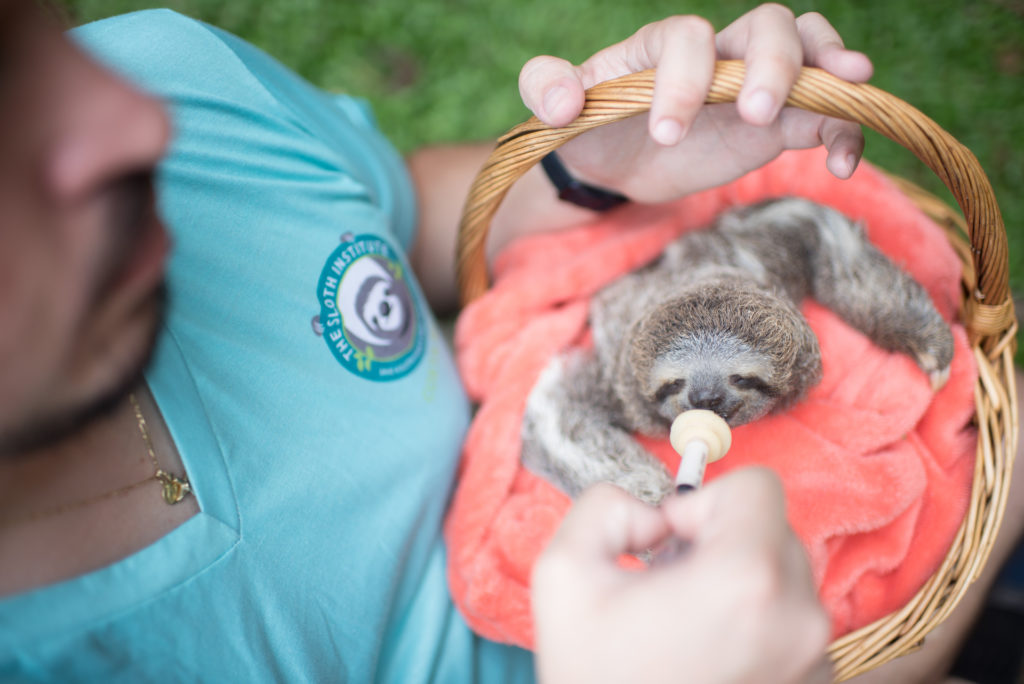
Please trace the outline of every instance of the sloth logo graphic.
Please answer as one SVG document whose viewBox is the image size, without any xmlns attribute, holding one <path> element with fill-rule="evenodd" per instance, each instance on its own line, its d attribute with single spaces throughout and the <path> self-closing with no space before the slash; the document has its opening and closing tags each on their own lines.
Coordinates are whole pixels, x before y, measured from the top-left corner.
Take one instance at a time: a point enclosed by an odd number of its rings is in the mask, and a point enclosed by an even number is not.
<svg viewBox="0 0 1024 684">
<path fill-rule="evenodd" d="M 336 359 L 347 369 L 362 377 L 379 381 L 393 380 L 408 374 L 419 362 L 423 355 L 425 344 L 425 334 L 418 308 L 405 277 L 407 271 L 393 248 L 379 237 L 370 235 L 353 236 L 346 234 L 341 245 L 332 254 L 322 272 L 318 287 L 321 314 L 314 322 L 314 330 L 321 334 Z"/>
</svg>

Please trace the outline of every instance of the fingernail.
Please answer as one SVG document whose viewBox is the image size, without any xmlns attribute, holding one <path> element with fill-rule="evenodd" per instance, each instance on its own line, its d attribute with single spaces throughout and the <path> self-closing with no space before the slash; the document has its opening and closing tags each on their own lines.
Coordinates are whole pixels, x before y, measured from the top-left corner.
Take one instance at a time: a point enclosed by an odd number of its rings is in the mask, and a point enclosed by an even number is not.
<svg viewBox="0 0 1024 684">
<path fill-rule="evenodd" d="M 763 124 L 767 124 L 771 122 L 776 113 L 776 105 L 774 97 L 768 92 L 763 90 L 758 90 L 751 94 L 746 103 L 746 109 L 748 116 L 752 119 L 754 123 Z"/>
<path fill-rule="evenodd" d="M 567 89 L 562 86 L 554 86 L 546 93 L 543 99 L 543 106 L 546 117 L 550 119 L 555 119 L 558 108 L 565 100 Z"/>
<path fill-rule="evenodd" d="M 856 169 L 858 164 L 858 158 L 855 154 L 850 154 L 846 157 L 846 161 L 849 171 L 849 175 L 852 175 Z"/>
<path fill-rule="evenodd" d="M 664 118 L 657 123 L 653 131 L 652 136 L 659 144 L 667 146 L 675 145 L 681 140 L 684 131 L 682 126 L 677 120 L 670 118 Z"/>
</svg>

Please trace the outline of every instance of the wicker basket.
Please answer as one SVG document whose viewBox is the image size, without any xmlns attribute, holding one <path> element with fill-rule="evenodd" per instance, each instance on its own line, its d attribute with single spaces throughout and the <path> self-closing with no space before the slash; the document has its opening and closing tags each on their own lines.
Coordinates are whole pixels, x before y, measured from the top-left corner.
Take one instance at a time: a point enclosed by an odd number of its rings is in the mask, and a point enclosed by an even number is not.
<svg viewBox="0 0 1024 684">
<path fill-rule="evenodd" d="M 907 181 L 896 178 L 898 184 L 928 216 L 944 227 L 963 264 L 961 319 L 967 329 L 980 374 L 975 393 L 978 446 L 971 499 L 965 519 L 941 567 L 904 608 L 833 642 L 829 650 L 839 682 L 919 648 L 926 634 L 950 614 L 982 569 L 992 547 L 1005 508 L 1018 433 L 1013 357 L 1017 325 L 1008 283 L 1008 254 L 1004 225 L 989 182 L 973 154 L 922 113 L 897 98 L 868 85 L 846 83 L 819 69 L 805 67 L 786 104 L 866 125 L 908 148 L 948 186 L 962 209 L 966 220 L 937 198 Z M 588 129 L 649 111 L 653 87 L 653 71 L 645 71 L 596 85 L 588 91 L 583 113 L 567 127 L 551 128 L 532 117 L 503 136 L 473 184 L 464 209 L 458 242 L 458 278 L 464 304 L 488 289 L 485 244 L 489 223 L 510 186 L 543 156 Z M 735 102 L 744 78 L 743 62 L 718 62 L 707 103 Z"/>
</svg>

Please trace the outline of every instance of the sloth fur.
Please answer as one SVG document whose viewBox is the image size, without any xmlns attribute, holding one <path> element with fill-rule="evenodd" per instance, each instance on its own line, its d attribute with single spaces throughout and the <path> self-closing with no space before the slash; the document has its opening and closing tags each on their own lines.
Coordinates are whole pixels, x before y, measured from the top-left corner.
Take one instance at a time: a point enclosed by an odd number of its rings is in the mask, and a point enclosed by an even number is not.
<svg viewBox="0 0 1024 684">
<path fill-rule="evenodd" d="M 813 297 L 885 349 L 909 354 L 937 387 L 946 381 L 953 354 L 952 333 L 921 286 L 870 243 L 858 225 L 832 209 L 807 200 L 792 198 L 770 201 L 725 213 L 709 229 L 688 234 L 669 245 L 657 261 L 614 282 L 595 295 L 589 314 L 595 349 L 589 351 L 575 350 L 555 357 L 542 372 L 528 399 L 522 426 L 523 464 L 572 496 L 598 481 L 609 481 L 654 504 L 672 490 L 672 478 L 662 465 L 632 439 L 631 432 L 664 437 L 673 419 L 684 410 L 699 408 L 715 411 L 733 428 L 792 405 L 821 379 L 821 359 L 817 339 L 797 307 L 805 297 Z"/>
</svg>

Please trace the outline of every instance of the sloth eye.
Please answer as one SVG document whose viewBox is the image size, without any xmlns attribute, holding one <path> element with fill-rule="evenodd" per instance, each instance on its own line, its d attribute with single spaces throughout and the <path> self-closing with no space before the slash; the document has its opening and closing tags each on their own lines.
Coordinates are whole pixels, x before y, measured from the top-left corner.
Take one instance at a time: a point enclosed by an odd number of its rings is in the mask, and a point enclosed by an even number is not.
<svg viewBox="0 0 1024 684">
<path fill-rule="evenodd" d="M 768 396 L 774 396 L 776 393 L 768 384 L 759 377 L 755 376 L 750 376 L 732 375 L 729 379 L 730 384 L 736 388 L 742 390 L 752 390 L 757 391 Z"/>
<path fill-rule="evenodd" d="M 663 384 L 657 391 L 655 395 L 655 400 L 659 402 L 663 401 L 669 397 L 680 392 L 685 386 L 685 379 L 676 379 L 676 380 Z"/>
</svg>

